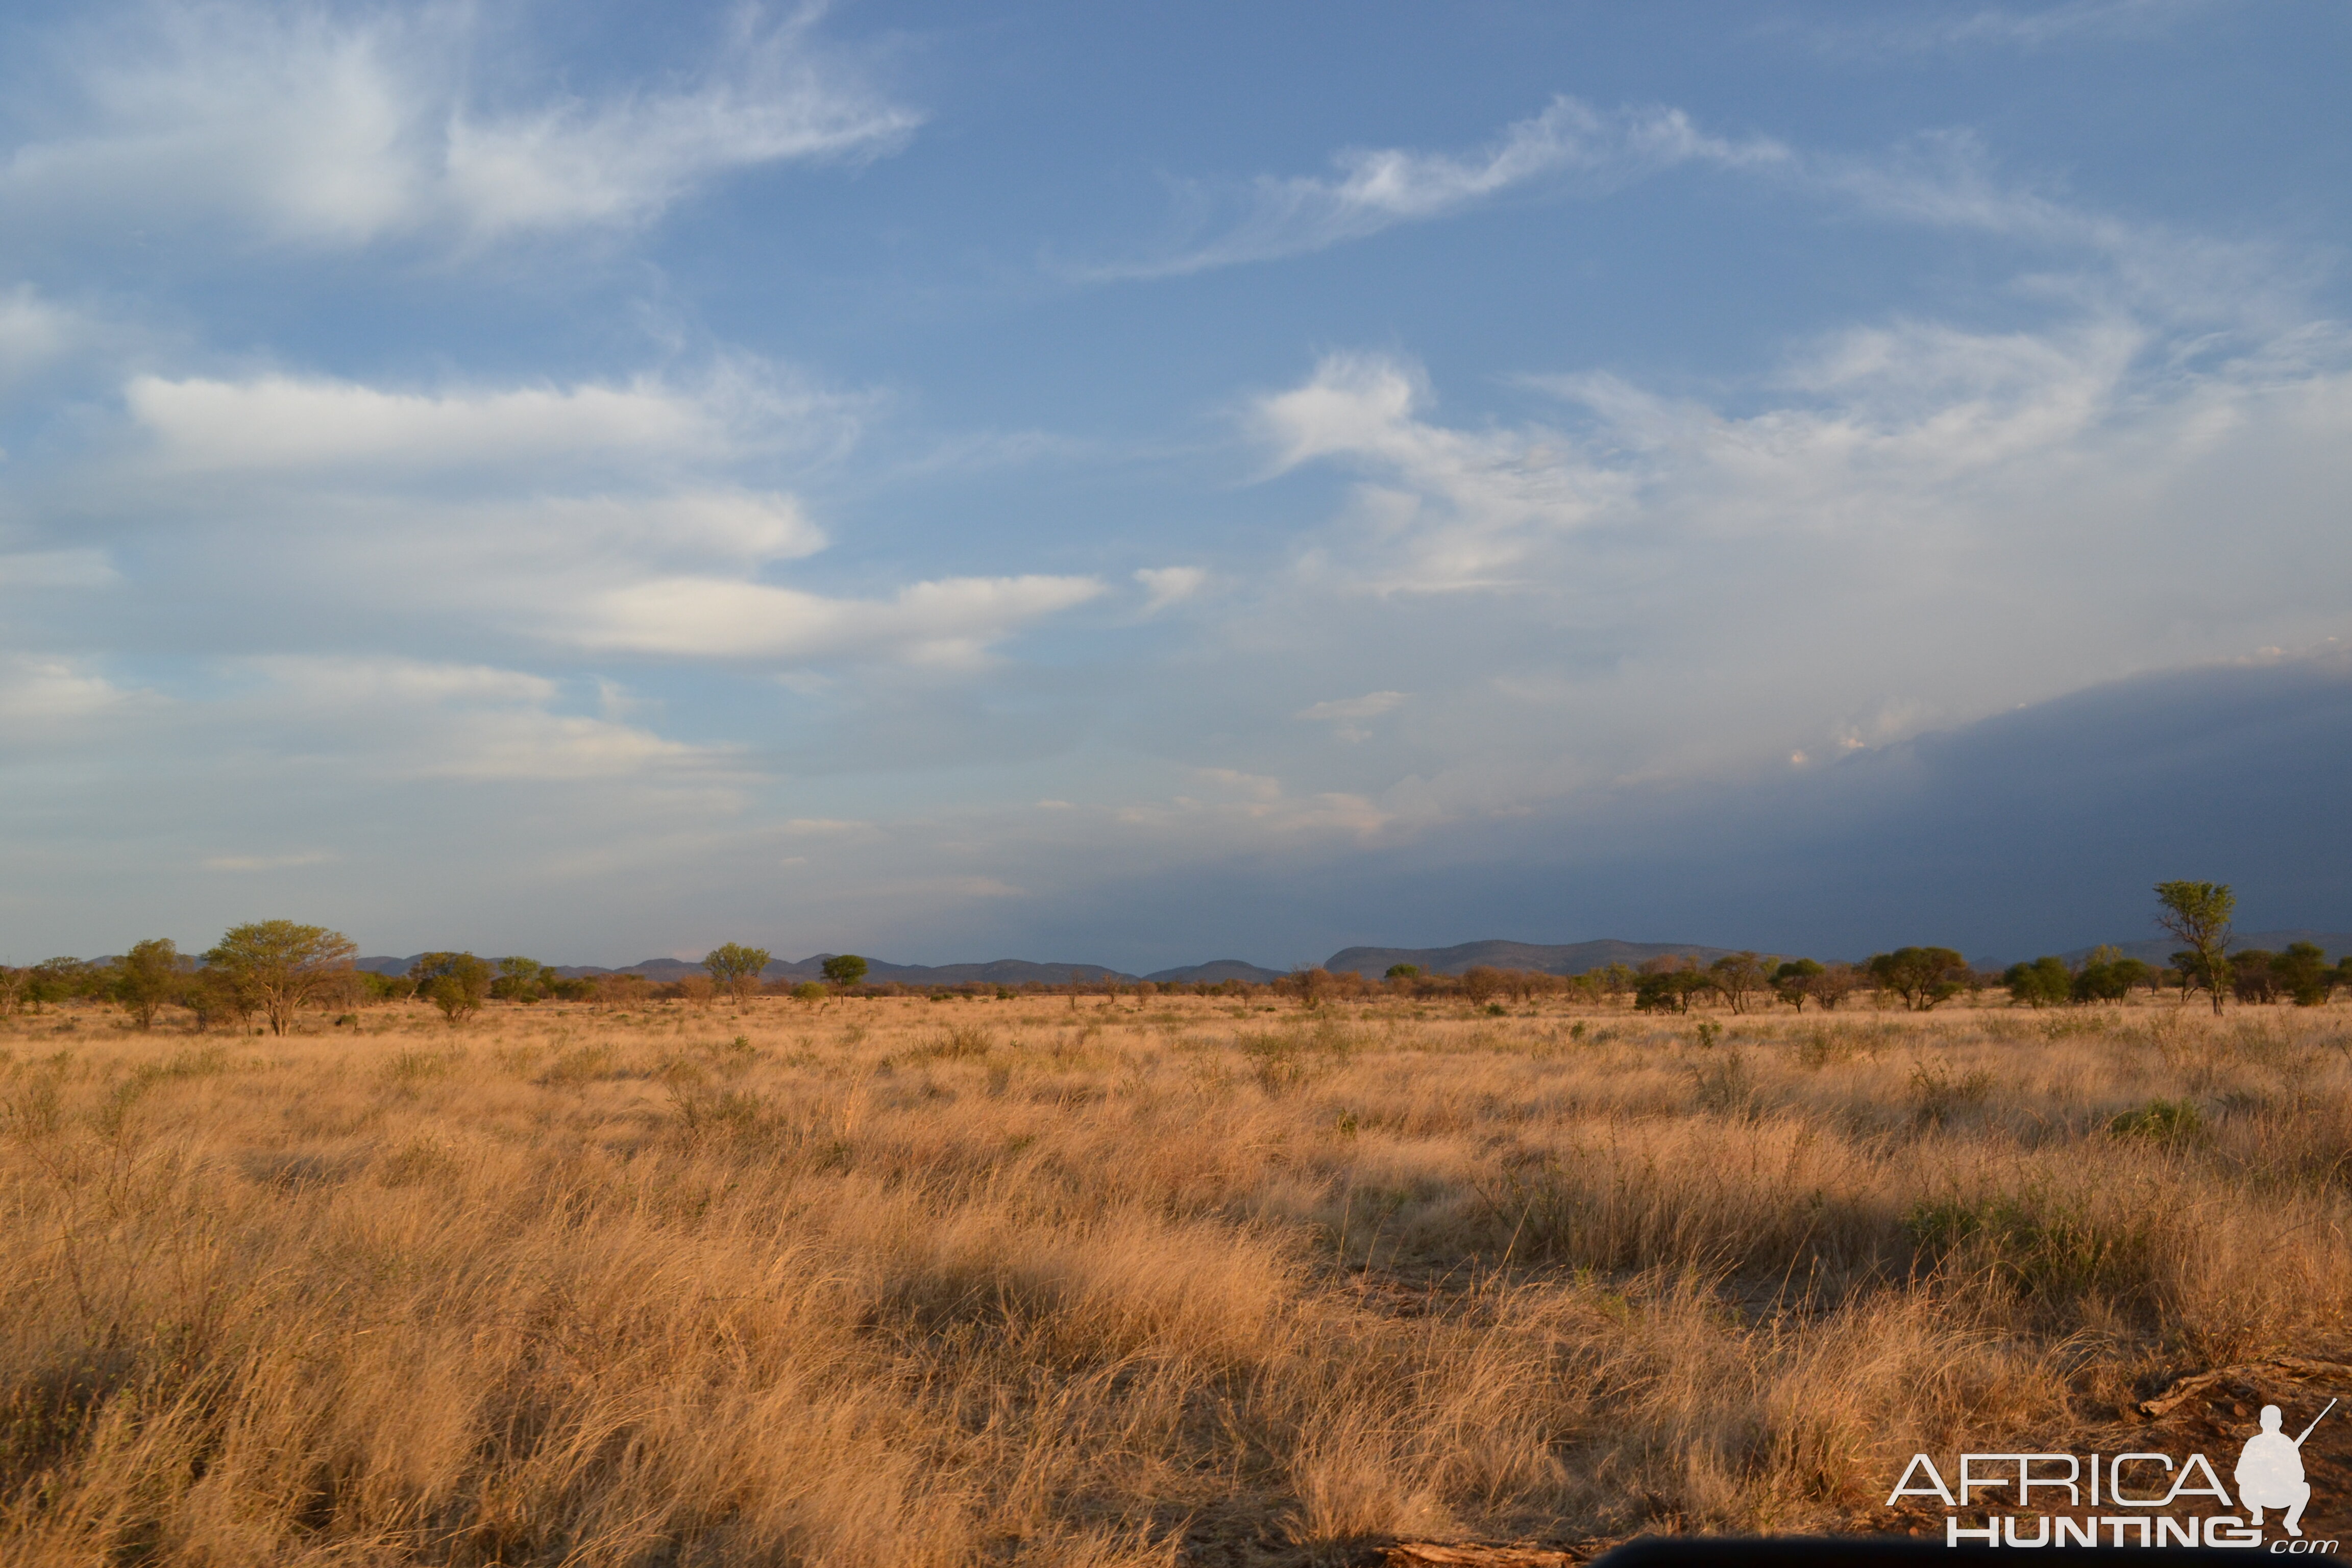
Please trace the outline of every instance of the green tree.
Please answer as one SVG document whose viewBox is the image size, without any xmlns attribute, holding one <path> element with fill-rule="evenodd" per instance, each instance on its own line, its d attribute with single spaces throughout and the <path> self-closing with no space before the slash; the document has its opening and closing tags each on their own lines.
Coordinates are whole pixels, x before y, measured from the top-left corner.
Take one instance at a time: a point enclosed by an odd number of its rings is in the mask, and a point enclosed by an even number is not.
<svg viewBox="0 0 2352 1568">
<path fill-rule="evenodd" d="M 2263 949 L 2243 949 L 2229 956 L 2230 989 L 2239 1001 L 2259 1004 L 2276 1002 L 2284 987 L 2273 967 L 2277 955 Z"/>
<path fill-rule="evenodd" d="M 1383 979 L 1390 981 L 1410 981 L 1418 978 L 1422 973 L 1421 966 L 1409 963 L 1399 963 L 1387 967 Z"/>
<path fill-rule="evenodd" d="M 151 1028 L 156 1011 L 184 992 L 187 979 L 174 942 L 169 939 L 155 939 L 135 942 L 116 966 L 111 987 L 112 997 L 135 1018 L 141 1030 Z"/>
<path fill-rule="evenodd" d="M 1501 971 L 1492 966 L 1474 965 L 1465 971 L 1461 977 L 1463 994 L 1475 1007 L 1484 1005 L 1505 987 Z"/>
<path fill-rule="evenodd" d="M 2154 885 L 2159 906 L 2156 920 L 2159 927 L 2183 943 L 2195 962 L 2197 980 L 2208 988 L 2216 1015 L 2223 1011 L 2223 994 L 2231 982 L 2227 949 L 2235 899 L 2229 885 L 2200 881 L 2173 880 Z"/>
<path fill-rule="evenodd" d="M 1924 1012 L 1967 989 L 1972 971 L 1960 953 L 1949 948 L 1908 946 L 1871 957 L 1864 968 L 1881 987 L 1902 995 L 1908 1009 Z"/>
<path fill-rule="evenodd" d="M 1772 972 L 1772 986 L 1779 998 L 1801 1013 L 1805 1002 L 1815 994 L 1813 983 L 1826 973 L 1826 966 L 1807 957 L 1781 962 Z"/>
<path fill-rule="evenodd" d="M 2074 978 L 2063 959 L 2053 955 L 2044 955 L 2032 962 L 2011 964 L 2002 976 L 2013 1001 L 2036 1008 L 2065 1003 L 2073 995 Z"/>
<path fill-rule="evenodd" d="M 2324 1005 L 2337 982 L 2337 972 L 2326 964 L 2325 952 L 2317 945 L 2305 941 L 2289 944 L 2284 952 L 2272 962 L 2272 972 L 2297 1006 L 2315 1006 Z"/>
<path fill-rule="evenodd" d="M 1769 977 L 1764 962 L 1751 950 L 1719 957 L 1710 965 L 1707 973 L 1710 984 L 1728 1000 L 1735 1014 L 1743 1013 L 1748 1001 L 1769 988 Z"/>
<path fill-rule="evenodd" d="M 536 1003 L 549 994 L 551 983 L 559 978 L 550 967 L 528 957 L 509 956 L 497 961 L 497 977 L 490 983 L 488 994 L 492 998 L 511 1001 L 526 1005 Z"/>
<path fill-rule="evenodd" d="M 418 993 L 441 1010 L 453 1028 L 479 1009 L 488 994 L 496 975 L 489 963 L 468 952 L 438 952 L 421 954 L 407 972 Z"/>
<path fill-rule="evenodd" d="M 232 928 L 205 955 L 206 962 L 251 984 L 274 1035 L 284 1035 L 299 1008 L 316 995 L 335 991 L 345 984 L 356 947 L 346 936 L 325 928 L 274 919 Z"/>
<path fill-rule="evenodd" d="M 2095 949 L 2081 970 L 2074 974 L 2071 990 L 2073 1000 L 2083 1002 L 2117 1002 L 2126 999 L 2133 986 L 2145 983 L 2153 972 L 2146 963 L 2125 955 L 2111 945 L 2102 945 Z"/>
<path fill-rule="evenodd" d="M 209 1029 L 215 1023 L 234 1021 L 240 1027 L 261 1005 L 260 994 L 249 976 L 220 966 L 207 966 L 188 976 L 178 1000 L 191 1011 L 200 1030 Z"/>
<path fill-rule="evenodd" d="M 1693 994 L 1712 988 L 1708 977 L 1694 966 L 1685 967 L 1684 961 L 1675 956 L 1649 961 L 1633 985 L 1635 1010 L 1687 1013 Z"/>
<path fill-rule="evenodd" d="M 730 942 L 713 950 L 701 961 L 716 986 L 730 992 L 740 1008 L 747 996 L 758 988 L 761 975 L 771 961 L 769 951 Z"/>
<path fill-rule="evenodd" d="M 364 999 L 372 1003 L 385 1003 L 406 999 L 415 994 L 415 983 L 404 974 L 396 975 L 365 971 L 360 976 Z"/>
<path fill-rule="evenodd" d="M 94 966 L 72 956 L 58 956 L 41 961 L 26 969 L 21 994 L 36 1014 L 44 1005 L 66 1000 L 85 994 L 96 973 Z"/>
<path fill-rule="evenodd" d="M 869 970 L 867 959 L 853 954 L 839 954 L 827 957 L 822 963 L 821 970 L 826 981 L 840 988 L 852 988 L 863 983 Z"/>
</svg>

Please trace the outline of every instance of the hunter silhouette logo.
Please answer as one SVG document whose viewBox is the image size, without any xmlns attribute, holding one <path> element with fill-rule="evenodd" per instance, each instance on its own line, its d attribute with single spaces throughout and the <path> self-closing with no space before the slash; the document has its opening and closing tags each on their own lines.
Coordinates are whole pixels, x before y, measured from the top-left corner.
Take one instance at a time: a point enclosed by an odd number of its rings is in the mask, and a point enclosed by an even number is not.
<svg viewBox="0 0 2352 1568">
<path fill-rule="evenodd" d="M 2019 1547 L 2126 1545 L 2262 1549 L 2265 1511 L 2277 1510 L 2285 1537 L 2267 1543 L 2274 1555 L 2334 1554 L 2336 1541 L 2305 1541 L 2301 1520 L 2312 1498 L 2302 1447 L 2338 1402 L 2333 1398 L 2297 1436 L 2287 1436 L 2279 1405 L 2262 1407 L 2259 1430 L 2245 1442 L 2233 1471 L 2235 1502 L 2212 1463 L 2200 1452 L 2179 1461 L 2159 1451 L 2078 1455 L 2047 1452 L 1963 1453 L 1951 1486 L 1927 1454 L 1916 1454 L 1886 1501 L 1891 1508 L 1906 1497 L 1934 1497 L 1947 1509 L 1947 1543 Z M 2015 1512 L 1986 1513 L 1979 1525 L 1963 1524 L 1959 1510 L 1984 1508 L 2013 1505 Z M 2209 1513 L 2179 1517 L 2204 1498 Z"/>
<path fill-rule="evenodd" d="M 2248 1509 L 2252 1527 L 2261 1527 L 2264 1509 L 2275 1508 L 2286 1510 L 2283 1523 L 2290 1536 L 2301 1538 L 2300 1521 L 2312 1494 L 2301 1455 L 2302 1444 L 2338 1401 L 2331 1399 L 2326 1408 L 2297 1436 L 2289 1440 L 2282 1432 L 2283 1415 L 2280 1406 L 2266 1404 L 2260 1412 L 2261 1431 L 2247 1441 L 2234 1471 L 2242 1505 Z"/>
</svg>

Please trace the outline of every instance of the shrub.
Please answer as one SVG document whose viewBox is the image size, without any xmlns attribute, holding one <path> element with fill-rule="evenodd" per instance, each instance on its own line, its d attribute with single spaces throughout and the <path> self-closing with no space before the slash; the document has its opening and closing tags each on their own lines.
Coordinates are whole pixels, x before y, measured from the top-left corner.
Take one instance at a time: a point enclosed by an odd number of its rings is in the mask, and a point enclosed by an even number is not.
<svg viewBox="0 0 2352 1568">
<path fill-rule="evenodd" d="M 2204 1135 L 2204 1120 L 2198 1103 L 2189 1099 L 2171 1100 L 2157 1098 L 2139 1107 L 2118 1114 L 2108 1121 L 2107 1131 L 2116 1137 L 2139 1138 L 2165 1143 L 2197 1141 Z"/>
<path fill-rule="evenodd" d="M 2002 975 L 2013 1001 L 2036 1008 L 2064 1003 L 2073 995 L 2074 978 L 2062 959 L 2047 954 L 2030 963 L 2012 963 Z"/>
</svg>

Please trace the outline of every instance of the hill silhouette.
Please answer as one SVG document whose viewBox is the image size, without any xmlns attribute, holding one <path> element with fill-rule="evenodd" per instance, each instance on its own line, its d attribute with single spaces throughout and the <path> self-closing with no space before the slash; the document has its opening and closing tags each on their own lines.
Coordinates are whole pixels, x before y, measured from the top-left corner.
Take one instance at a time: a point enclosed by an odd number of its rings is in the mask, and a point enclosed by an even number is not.
<svg viewBox="0 0 2352 1568">
<path fill-rule="evenodd" d="M 1345 948 L 1327 960 L 1322 967 L 1333 973 L 1351 972 L 1379 979 L 1391 964 L 1411 963 L 1430 973 L 1459 974 L 1475 966 L 1530 970 L 1562 975 L 1580 974 L 1617 962 L 1635 966 L 1648 960 L 1671 954 L 1689 956 L 1705 963 L 1738 950 L 1685 943 L 1650 943 L 1602 939 L 1565 945 L 1541 945 L 1502 940 L 1486 940 L 1441 948 L 1416 949 L 1360 946 Z"/>
</svg>

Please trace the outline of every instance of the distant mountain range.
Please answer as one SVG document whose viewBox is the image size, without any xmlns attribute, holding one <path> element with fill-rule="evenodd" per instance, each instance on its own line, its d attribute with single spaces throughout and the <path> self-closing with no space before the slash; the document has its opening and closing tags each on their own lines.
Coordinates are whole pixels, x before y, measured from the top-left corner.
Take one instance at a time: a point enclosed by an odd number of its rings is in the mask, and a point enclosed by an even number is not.
<svg viewBox="0 0 2352 1568">
<path fill-rule="evenodd" d="M 1691 943 L 1635 942 L 1607 939 L 1554 946 L 1491 939 L 1441 948 L 1349 947 L 1332 955 L 1320 966 L 1335 973 L 1351 972 L 1377 980 L 1395 964 L 1412 963 L 1424 973 L 1454 975 L 1479 965 L 1574 976 L 1617 963 L 1635 967 L 1656 957 L 1680 954 L 1706 963 L 1738 950 Z M 1054 984 L 1106 979 L 1188 984 L 1237 979 L 1259 984 L 1281 978 L 1285 973 L 1230 958 L 1136 975 L 1095 963 L 1034 962 L 1013 959 L 932 966 L 892 963 L 869 958 L 868 981 L 919 986 L 985 984 L 1017 985 L 1029 982 Z M 2333 962 L 2352 954 L 2352 933 L 2287 929 L 2232 936 L 2231 948 L 2281 951 L 2294 942 L 2309 942 L 2320 946 Z M 569 977 L 632 973 L 663 984 L 704 973 L 698 962 L 656 957 L 626 966 L 558 965 L 555 973 Z M 765 981 L 822 979 L 822 964 L 834 954 L 819 953 L 797 962 L 773 961 L 761 973 Z M 2168 937 L 2113 943 L 2123 953 L 2161 966 L 2179 944 Z M 359 969 L 387 974 L 404 974 L 416 959 L 377 954 L 355 961 Z M 2059 954 L 2071 963 L 2081 963 L 2095 950 L 2085 946 Z M 1978 967 L 1998 969 L 2010 960 L 1978 957 Z"/>
<path fill-rule="evenodd" d="M 1410 963 L 1428 973 L 1459 974 L 1475 966 L 1538 971 L 1560 975 L 1577 975 L 1617 963 L 1633 966 L 1668 954 L 1689 956 L 1706 963 L 1737 950 L 1695 944 L 1647 943 L 1605 939 L 1564 945 L 1539 945 L 1500 940 L 1486 940 L 1432 950 L 1359 946 L 1343 949 L 1322 965 L 1333 973 L 1352 972 L 1380 979 L 1393 965 Z"/>
<path fill-rule="evenodd" d="M 1695 944 L 1640 943 L 1602 940 L 1558 947 L 1489 940 L 1439 949 L 1350 947 L 1332 956 L 1321 966 L 1334 973 L 1352 971 L 1378 979 L 1395 963 L 1413 963 L 1428 973 L 1458 974 L 1477 964 L 1575 975 L 1615 962 L 1632 964 L 1671 952 L 1709 961 L 1732 950 Z M 868 959 L 867 981 L 920 985 L 1066 984 L 1074 980 L 1150 980 L 1160 983 L 1217 983 L 1233 978 L 1259 984 L 1281 978 L 1286 973 L 1229 958 L 1135 975 L 1094 963 L 1041 963 L 1013 959 L 933 966 L 901 964 Z M 704 972 L 698 962 L 657 957 L 625 966 L 556 965 L 555 972 L 568 978 L 632 973 L 663 984 Z M 763 981 L 820 979 L 828 952 L 796 961 L 772 961 L 761 973 Z M 388 974 L 404 974 L 416 959 L 377 954 L 356 960 L 358 969 Z"/>
<path fill-rule="evenodd" d="M 1103 978 L 1137 979 L 1100 964 L 1032 962 L 1013 959 L 933 966 L 897 964 L 868 959 L 868 983 L 896 983 L 912 985 L 952 985 L 977 983 L 1013 985 L 1033 981 L 1051 984 Z M 555 965 L 555 973 L 572 979 L 611 973 L 634 973 L 662 984 L 706 973 L 698 962 L 657 957 L 618 968 L 592 965 Z M 762 981 L 822 979 L 822 964 L 835 954 L 819 953 L 797 962 L 772 961 L 761 973 Z M 373 956 L 356 960 L 357 968 L 384 974 L 404 974 L 415 961 L 415 957 Z M 1277 977 L 1275 972 L 1258 971 L 1267 978 Z M 1175 972 L 1153 978 L 1176 978 Z"/>
</svg>

